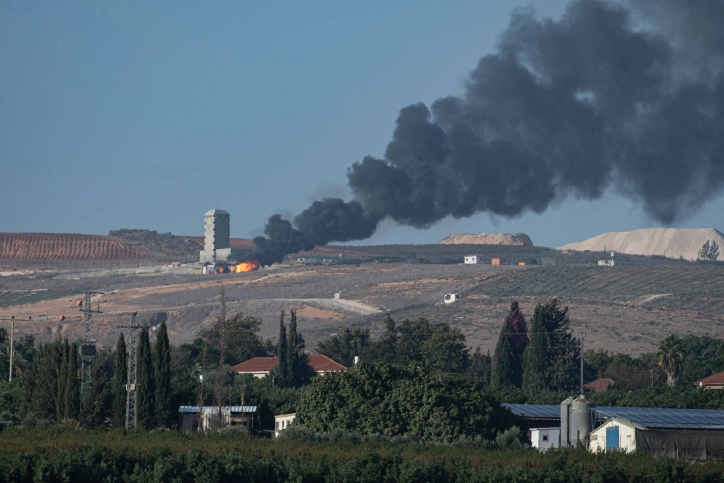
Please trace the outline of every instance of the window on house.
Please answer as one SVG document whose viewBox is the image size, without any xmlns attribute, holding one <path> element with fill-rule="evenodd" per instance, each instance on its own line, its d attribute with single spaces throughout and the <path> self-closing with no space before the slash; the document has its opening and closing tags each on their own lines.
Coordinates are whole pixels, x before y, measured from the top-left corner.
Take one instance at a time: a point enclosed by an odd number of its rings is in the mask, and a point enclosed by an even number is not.
<svg viewBox="0 0 724 483">
<path fill-rule="evenodd" d="M 542 437 L 542 441 L 545 442 L 547 442 L 549 439 L 548 435 L 543 435 Z"/>
</svg>

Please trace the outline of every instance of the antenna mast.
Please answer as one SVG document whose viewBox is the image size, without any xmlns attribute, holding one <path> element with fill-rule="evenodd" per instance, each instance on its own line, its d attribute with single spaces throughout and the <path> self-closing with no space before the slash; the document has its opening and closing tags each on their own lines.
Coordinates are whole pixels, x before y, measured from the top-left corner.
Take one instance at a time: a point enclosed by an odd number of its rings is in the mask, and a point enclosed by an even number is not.
<svg viewBox="0 0 724 483">
<path fill-rule="evenodd" d="M 83 312 L 83 337 L 82 342 L 79 348 L 79 352 L 81 359 L 81 400 L 85 400 L 89 388 L 91 384 L 91 376 L 93 360 L 96 354 L 95 339 L 91 339 L 92 313 L 103 313 L 98 309 L 92 311 L 91 304 L 91 297 L 94 295 L 102 295 L 104 292 L 95 292 L 89 291 L 84 293 L 85 303 L 81 300 L 76 301 L 80 312 Z M 74 294 L 82 293 L 84 292 L 74 292 Z"/>
<path fill-rule="evenodd" d="M 137 392 L 136 388 L 137 372 L 137 357 L 136 330 L 141 328 L 136 321 L 137 312 L 131 314 L 131 322 L 130 326 L 117 326 L 120 328 L 131 328 L 128 348 L 129 352 L 128 363 L 128 375 L 127 373 L 128 382 L 126 386 L 127 397 L 126 406 L 126 414 L 125 429 L 137 429 Z"/>
</svg>

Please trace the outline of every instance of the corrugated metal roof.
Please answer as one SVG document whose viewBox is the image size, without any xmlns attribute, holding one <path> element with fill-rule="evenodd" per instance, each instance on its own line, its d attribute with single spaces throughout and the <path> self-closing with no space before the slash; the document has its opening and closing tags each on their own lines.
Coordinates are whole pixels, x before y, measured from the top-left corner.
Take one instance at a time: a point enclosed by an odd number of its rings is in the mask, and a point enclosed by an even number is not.
<svg viewBox="0 0 724 483">
<path fill-rule="evenodd" d="M 223 406 L 222 409 L 223 411 L 227 411 L 239 413 L 253 413 L 257 411 L 257 406 Z M 179 413 L 198 413 L 202 410 L 206 411 L 213 410 L 217 409 L 217 406 L 205 406 L 201 407 L 195 406 L 179 406 Z"/>
<path fill-rule="evenodd" d="M 724 429 L 724 410 L 653 408 L 595 406 L 594 411 L 597 419 L 601 420 L 615 417 L 627 420 L 638 425 L 648 428 Z M 560 405 L 508 404 L 501 404 L 515 414 L 530 419 L 560 419 Z"/>
<path fill-rule="evenodd" d="M 273 368 L 278 365 L 278 357 L 256 357 L 235 365 L 230 368 L 233 371 L 241 373 L 267 373 Z M 345 371 L 347 368 L 328 357 L 320 354 L 310 354 L 308 357 L 309 364 L 316 372 L 339 371 Z"/>
</svg>

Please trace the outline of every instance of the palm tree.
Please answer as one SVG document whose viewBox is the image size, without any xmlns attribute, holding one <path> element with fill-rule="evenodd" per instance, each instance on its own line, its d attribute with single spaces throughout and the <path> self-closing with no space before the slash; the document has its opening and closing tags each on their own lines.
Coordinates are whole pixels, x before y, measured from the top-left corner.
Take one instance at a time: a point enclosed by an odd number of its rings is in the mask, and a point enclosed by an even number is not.
<svg viewBox="0 0 724 483">
<path fill-rule="evenodd" d="M 684 359 L 679 338 L 673 334 L 671 334 L 660 342 L 658 355 L 659 357 L 659 364 L 663 369 L 667 376 L 667 385 L 671 387 L 678 385 L 679 376 L 684 366 Z"/>
</svg>

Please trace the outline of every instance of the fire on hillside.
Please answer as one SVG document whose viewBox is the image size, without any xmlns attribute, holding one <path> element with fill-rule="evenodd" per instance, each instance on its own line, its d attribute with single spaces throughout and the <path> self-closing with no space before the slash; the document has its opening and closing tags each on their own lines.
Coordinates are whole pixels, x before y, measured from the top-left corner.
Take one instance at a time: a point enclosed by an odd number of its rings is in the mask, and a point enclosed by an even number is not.
<svg viewBox="0 0 724 483">
<path fill-rule="evenodd" d="M 238 273 L 248 272 L 256 269 L 260 267 L 260 262 L 253 260 L 247 260 L 249 261 L 242 262 L 236 265 L 231 266 L 230 269 L 231 272 Z"/>
</svg>

